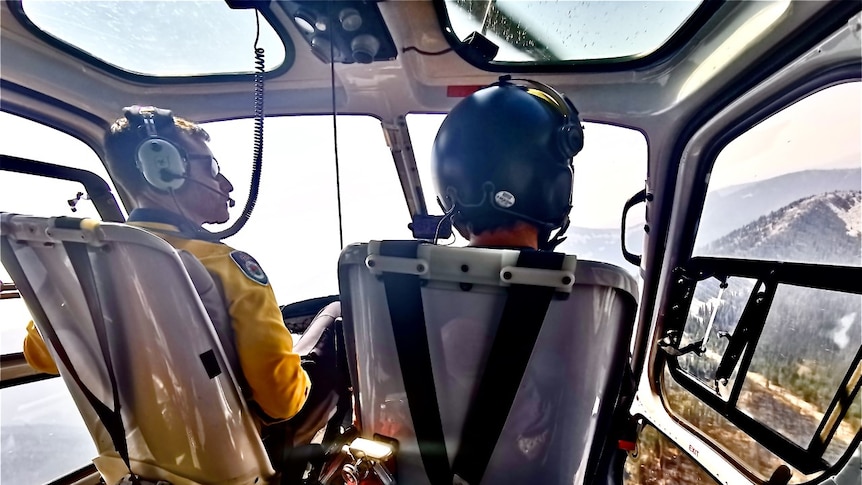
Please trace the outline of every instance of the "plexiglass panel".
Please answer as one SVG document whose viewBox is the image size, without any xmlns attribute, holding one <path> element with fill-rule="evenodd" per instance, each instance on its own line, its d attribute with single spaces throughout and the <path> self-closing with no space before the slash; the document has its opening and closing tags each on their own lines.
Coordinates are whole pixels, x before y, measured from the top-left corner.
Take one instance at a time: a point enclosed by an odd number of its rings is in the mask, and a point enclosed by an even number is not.
<svg viewBox="0 0 862 485">
<path fill-rule="evenodd" d="M 723 282 L 711 278 L 700 282 L 696 285 L 680 347 L 691 350 L 679 358 L 680 368 L 726 399 L 735 379 L 735 374 L 727 381 L 716 381 L 716 371 L 727 347 L 729 336 L 733 335 L 755 282 L 751 279 L 732 277 Z"/>
<path fill-rule="evenodd" d="M 499 0 L 493 1 L 447 0 L 445 4 L 451 25 L 457 37 L 462 40 L 475 31 L 480 32 L 501 48 L 494 60 L 498 62 L 532 62 L 601 60 L 649 54 L 663 45 L 692 14 L 701 2 L 697 1 L 537 1 Z"/>
<path fill-rule="evenodd" d="M 57 378 L 0 390 L 0 417 L 0 438 L 2 458 L 0 469 L 0 482 L 21 485 L 41 485 L 87 465 L 96 455 L 96 449 L 84 423 L 61 378 Z"/>
<path fill-rule="evenodd" d="M 694 255 L 856 266 L 862 265 L 862 129 L 862 83 L 856 81 L 825 88 L 776 113 L 727 144 L 718 155 L 709 182 L 709 186 L 695 244 Z"/>
<path fill-rule="evenodd" d="M 254 68 L 253 47 L 257 31 L 254 9 L 231 10 L 225 2 L 203 0 L 153 1 L 26 0 L 22 3 L 24 12 L 37 28 L 92 57 L 129 72 L 154 76 L 195 76 L 252 72 Z M 286 58 L 285 45 L 265 19 L 261 19 L 259 46 L 265 49 L 268 71 L 280 66 Z"/>
<path fill-rule="evenodd" d="M 740 398 L 739 408 L 746 413 L 786 436 L 801 447 L 808 447 L 818 426 L 862 345 L 862 296 L 779 284 L 760 340 L 749 367 Z M 851 405 L 845 421 L 834 435 L 839 452 L 825 458 L 833 464 L 848 447 L 860 425 L 860 401 L 857 396 L 855 404 Z"/>
</svg>

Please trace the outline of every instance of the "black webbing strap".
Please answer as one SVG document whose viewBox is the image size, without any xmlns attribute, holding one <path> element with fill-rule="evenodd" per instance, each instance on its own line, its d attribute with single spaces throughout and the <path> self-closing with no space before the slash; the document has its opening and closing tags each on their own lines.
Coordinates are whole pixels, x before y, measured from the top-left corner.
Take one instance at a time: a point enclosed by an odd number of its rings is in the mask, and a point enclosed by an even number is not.
<svg viewBox="0 0 862 485">
<path fill-rule="evenodd" d="M 49 320 L 45 311 L 17 258 L 7 238 L 0 238 L 0 254 L 4 254 L 3 262 L 22 294 L 27 300 L 28 306 L 33 313 L 36 320 L 44 323 L 39 329 L 43 336 L 50 342 L 62 364 L 67 370 L 69 375 L 84 395 L 107 429 L 114 445 L 131 474 L 130 464 L 124 428 L 121 420 L 117 389 L 112 369 L 109 364 L 108 371 L 111 377 L 115 408 L 113 411 L 98 399 L 83 383 L 71 362 L 67 353 Z M 97 331 L 103 352 L 105 353 L 104 331 Z M 99 317 L 93 316 L 94 322 L 98 317 L 104 330 L 101 312 L 97 312 Z M 81 243 L 73 243 L 82 246 L 86 253 L 86 247 Z M 69 254 L 74 266 L 76 263 Z M 93 281 L 91 272 L 89 281 Z M 91 313 L 94 308 L 90 307 Z M 87 269 L 89 264 L 87 259 Z"/>
<path fill-rule="evenodd" d="M 452 481 L 432 369 L 421 294 L 421 281 L 417 275 L 384 272 L 382 277 L 397 351 L 409 408 L 423 464 L 432 485 L 450 485 Z M 380 255 L 416 259 L 420 241 L 388 241 L 381 243 Z"/>
<path fill-rule="evenodd" d="M 124 426 L 122 420 L 119 393 L 107 339 L 107 332 L 97 286 L 89 258 L 87 245 L 83 243 L 64 242 L 63 244 L 82 289 L 93 321 L 103 360 L 107 367 L 113 396 L 113 411 L 97 399 L 92 394 L 80 381 L 74 369 L 68 362 L 63 361 L 69 371 L 92 405 L 108 432 L 117 451 L 131 473 L 130 461 Z M 56 342 L 52 342 L 59 355 L 62 348 L 54 333 Z"/>
<path fill-rule="evenodd" d="M 453 472 L 463 482 L 473 485 L 479 485 L 501 434 L 530 358 L 551 300 L 556 290 L 552 287 L 530 286 L 513 284 L 508 291 L 508 295 L 501 318 L 475 398 L 469 409 L 462 433 L 459 448 L 453 464 Z M 519 256 L 517 266 L 541 269 L 560 270 L 566 255 L 560 253 L 530 251 L 522 251 Z"/>
</svg>

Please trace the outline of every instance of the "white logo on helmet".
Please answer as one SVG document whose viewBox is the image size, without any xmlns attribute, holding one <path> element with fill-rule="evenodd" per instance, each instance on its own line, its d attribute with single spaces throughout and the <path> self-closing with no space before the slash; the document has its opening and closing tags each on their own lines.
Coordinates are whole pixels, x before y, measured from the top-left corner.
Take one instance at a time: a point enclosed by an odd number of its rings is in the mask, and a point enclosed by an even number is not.
<svg viewBox="0 0 862 485">
<path fill-rule="evenodd" d="M 513 194 L 507 191 L 498 191 L 495 196 L 495 201 L 497 205 L 503 208 L 508 208 L 512 207 L 515 203 L 515 198 Z"/>
</svg>

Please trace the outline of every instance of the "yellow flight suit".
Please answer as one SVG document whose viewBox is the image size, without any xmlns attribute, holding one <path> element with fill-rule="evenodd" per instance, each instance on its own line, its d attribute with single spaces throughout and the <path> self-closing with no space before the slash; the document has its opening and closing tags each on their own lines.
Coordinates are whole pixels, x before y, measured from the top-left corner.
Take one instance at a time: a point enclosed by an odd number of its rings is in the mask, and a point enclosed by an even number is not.
<svg viewBox="0 0 862 485">
<path fill-rule="evenodd" d="M 187 231 L 181 231 L 177 225 L 133 219 L 138 209 L 131 214 L 129 224 L 148 229 L 161 237 L 177 249 L 187 251 L 197 258 L 223 290 L 224 300 L 234 333 L 235 347 L 241 370 L 251 392 L 252 399 L 267 416 L 261 417 L 279 420 L 291 418 L 303 407 L 310 390 L 311 382 L 301 365 L 300 356 L 293 351 L 293 340 L 283 322 L 280 310 L 267 277 L 253 258 L 222 243 L 196 239 Z M 24 343 L 24 354 L 30 366 L 39 371 L 55 374 L 59 372 L 35 326 L 30 321 Z M 146 210 L 148 215 L 165 212 Z"/>
</svg>

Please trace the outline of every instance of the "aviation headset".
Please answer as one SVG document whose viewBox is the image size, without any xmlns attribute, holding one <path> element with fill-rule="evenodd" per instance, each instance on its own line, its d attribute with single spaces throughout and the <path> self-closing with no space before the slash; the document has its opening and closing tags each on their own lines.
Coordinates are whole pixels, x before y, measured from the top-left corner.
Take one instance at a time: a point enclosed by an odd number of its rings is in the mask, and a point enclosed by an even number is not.
<svg viewBox="0 0 862 485">
<path fill-rule="evenodd" d="M 532 80 L 521 78 L 513 78 L 509 75 L 499 77 L 498 81 L 488 86 L 519 87 L 526 90 L 537 97 L 547 97 L 546 101 L 554 105 L 564 117 L 564 121 L 554 136 L 557 149 L 562 157 L 571 159 L 582 150 L 584 143 L 584 133 L 578 110 L 570 99 L 566 96 L 547 84 Z"/>
<path fill-rule="evenodd" d="M 548 85 L 535 81 L 504 76 L 496 82 L 467 97 L 454 107 L 438 132 L 432 151 L 432 166 L 440 204 L 446 213 L 456 215 L 454 222 L 458 227 L 460 217 L 473 220 L 492 209 L 538 225 L 546 240 L 554 229 L 561 229 L 548 244 L 554 245 L 567 227 L 572 198 L 573 176 L 572 159 L 583 148 L 584 136 L 577 109 L 567 97 Z"/>
<path fill-rule="evenodd" d="M 173 116 L 170 110 L 162 109 L 149 106 L 144 107 L 136 105 L 124 108 L 124 114 L 131 126 L 144 136 L 143 140 L 135 147 L 135 160 L 136 166 L 148 184 L 157 190 L 164 192 L 178 190 L 184 185 L 188 172 L 188 161 L 184 151 L 173 142 L 159 135 L 159 130 L 175 129 Z"/>
</svg>

